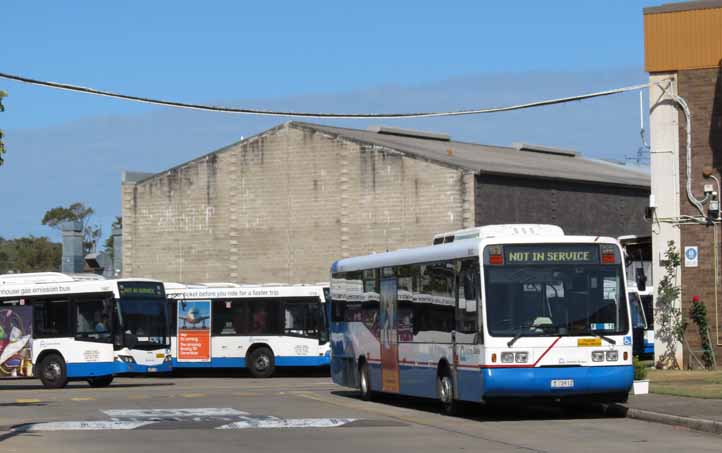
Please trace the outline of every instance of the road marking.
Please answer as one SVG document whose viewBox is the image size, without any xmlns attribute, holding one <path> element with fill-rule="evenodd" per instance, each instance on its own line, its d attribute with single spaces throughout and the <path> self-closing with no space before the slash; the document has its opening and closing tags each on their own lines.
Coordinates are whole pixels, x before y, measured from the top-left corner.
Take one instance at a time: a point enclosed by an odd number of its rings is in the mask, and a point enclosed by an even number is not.
<svg viewBox="0 0 722 453">
<path fill-rule="evenodd" d="M 17 399 L 14 401 L 18 404 L 25 404 L 39 403 L 43 402 L 39 399 Z"/>
<path fill-rule="evenodd" d="M 207 395 L 203 393 L 186 393 L 184 394 L 180 394 L 181 397 L 186 398 L 197 398 L 204 397 Z"/>
<path fill-rule="evenodd" d="M 70 399 L 73 401 L 94 401 L 97 399 L 94 397 L 74 397 Z"/>
<path fill-rule="evenodd" d="M 285 419 L 273 417 L 247 417 L 243 420 L 220 426 L 214 429 L 246 429 L 261 428 L 265 429 L 270 428 L 316 428 L 339 427 L 355 421 L 357 419 L 349 418 L 334 418 L 304 419 Z"/>
<path fill-rule="evenodd" d="M 246 412 L 241 411 L 231 408 L 183 408 L 179 409 L 113 409 L 101 411 L 115 421 L 131 421 L 135 422 L 150 421 L 197 421 L 220 418 L 227 422 L 248 415 Z"/>
<path fill-rule="evenodd" d="M 49 422 L 28 424 L 13 428 L 13 431 L 20 432 L 55 431 L 70 431 L 93 430 L 132 430 L 155 422 L 139 422 L 117 421 L 63 421 L 59 422 Z"/>
</svg>

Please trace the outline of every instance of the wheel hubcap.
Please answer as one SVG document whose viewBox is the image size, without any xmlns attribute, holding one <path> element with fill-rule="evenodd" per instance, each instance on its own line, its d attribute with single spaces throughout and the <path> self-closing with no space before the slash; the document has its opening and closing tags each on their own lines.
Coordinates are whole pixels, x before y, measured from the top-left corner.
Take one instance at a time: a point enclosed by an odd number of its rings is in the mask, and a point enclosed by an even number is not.
<svg viewBox="0 0 722 453">
<path fill-rule="evenodd" d="M 58 363 L 54 362 L 50 362 L 46 367 L 44 371 L 44 374 L 47 379 L 52 381 L 57 379 L 61 373 L 61 369 Z"/>
<path fill-rule="evenodd" d="M 256 363 L 256 368 L 259 370 L 265 370 L 269 365 L 270 361 L 267 356 L 262 355 L 257 358 Z"/>
<path fill-rule="evenodd" d="M 365 374 L 362 370 L 361 375 L 360 384 L 362 393 L 365 394 L 367 393 L 368 389 L 368 385 Z"/>
<path fill-rule="evenodd" d="M 441 379 L 440 392 L 440 397 L 442 402 L 446 404 L 450 402 L 452 398 L 452 394 L 451 381 L 448 377 L 444 377 Z"/>
</svg>

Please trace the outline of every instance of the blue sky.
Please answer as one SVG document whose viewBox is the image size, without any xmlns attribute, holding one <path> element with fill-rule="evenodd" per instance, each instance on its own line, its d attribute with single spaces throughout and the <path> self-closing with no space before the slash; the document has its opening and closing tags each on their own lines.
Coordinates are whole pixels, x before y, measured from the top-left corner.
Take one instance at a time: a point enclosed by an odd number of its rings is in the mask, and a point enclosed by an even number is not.
<svg viewBox="0 0 722 453">
<path fill-rule="evenodd" d="M 34 2 L 5 0 L 0 31 L 0 71 L 130 93 L 185 101 L 266 108 L 350 111 L 432 110 L 497 105 L 644 82 L 642 8 L 665 2 L 621 0 L 585 1 L 365 2 L 144 2 Z M 120 213 L 119 175 L 123 169 L 159 171 L 282 122 L 285 118 L 258 118 L 179 111 L 0 81 L 0 88 L 10 92 L 0 119 L 8 149 L 5 166 L 0 167 L 0 193 L 5 215 L 0 216 L 0 236 L 57 235 L 39 223 L 46 208 L 81 200 L 93 205 L 106 232 L 114 216 Z M 589 156 L 623 160 L 639 147 L 637 94 L 529 111 L 470 118 L 383 122 L 445 132 L 458 139 L 504 145 L 520 140 L 574 148 Z M 323 121 L 362 128 L 378 122 Z"/>
</svg>

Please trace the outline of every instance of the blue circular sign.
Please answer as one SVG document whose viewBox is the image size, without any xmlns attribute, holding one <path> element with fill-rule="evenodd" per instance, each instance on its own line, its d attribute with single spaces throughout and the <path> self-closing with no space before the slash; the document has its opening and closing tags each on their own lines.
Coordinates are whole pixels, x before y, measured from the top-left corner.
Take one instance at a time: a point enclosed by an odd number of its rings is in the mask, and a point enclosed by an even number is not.
<svg viewBox="0 0 722 453">
<path fill-rule="evenodd" d="M 685 252 L 686 257 L 688 260 L 692 260 L 696 259 L 697 255 L 697 249 L 695 248 L 688 248 Z"/>
</svg>

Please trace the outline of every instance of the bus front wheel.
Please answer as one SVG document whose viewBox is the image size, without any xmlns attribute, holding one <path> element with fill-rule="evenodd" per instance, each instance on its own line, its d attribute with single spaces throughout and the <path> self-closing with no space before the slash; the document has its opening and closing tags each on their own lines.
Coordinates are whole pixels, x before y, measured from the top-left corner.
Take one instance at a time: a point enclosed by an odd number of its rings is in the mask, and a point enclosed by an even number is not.
<svg viewBox="0 0 722 453">
<path fill-rule="evenodd" d="M 359 369 L 359 386 L 360 398 L 365 401 L 370 401 L 373 395 L 371 390 L 368 372 L 368 367 L 366 363 L 362 363 Z"/>
<path fill-rule="evenodd" d="M 274 356 L 272 351 L 267 347 L 263 346 L 255 349 L 248 355 L 248 367 L 252 376 L 256 378 L 267 378 L 271 376 L 275 369 Z"/>
<path fill-rule="evenodd" d="M 446 415 L 452 416 L 458 413 L 458 403 L 454 397 L 454 387 L 453 380 L 449 372 L 445 372 L 438 378 L 438 392 L 440 403 L 441 401 L 442 412 Z"/>
<path fill-rule="evenodd" d="M 67 374 L 66 363 L 62 357 L 58 354 L 49 354 L 42 359 L 39 367 L 39 376 L 43 384 L 47 388 L 64 388 L 68 381 Z"/>
<path fill-rule="evenodd" d="M 110 376 L 104 376 L 100 377 L 90 378 L 88 380 L 89 385 L 94 388 L 100 388 L 109 386 L 112 382 L 114 378 L 111 374 Z"/>
</svg>

